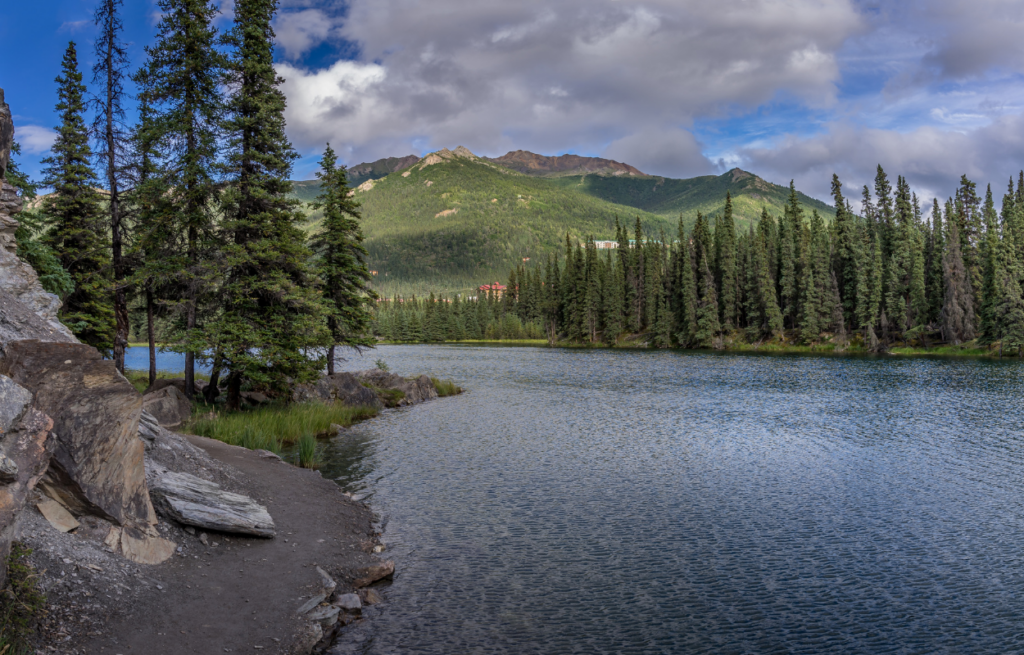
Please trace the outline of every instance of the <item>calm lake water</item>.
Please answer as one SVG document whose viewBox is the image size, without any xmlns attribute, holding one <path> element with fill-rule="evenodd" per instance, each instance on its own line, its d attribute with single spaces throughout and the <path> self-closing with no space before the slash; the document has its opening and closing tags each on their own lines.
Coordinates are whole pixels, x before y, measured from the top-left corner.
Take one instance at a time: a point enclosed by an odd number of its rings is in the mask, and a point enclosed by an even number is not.
<svg viewBox="0 0 1024 655">
<path fill-rule="evenodd" d="M 1022 420 L 1024 367 L 1014 362 L 747 356 L 446 346 L 382 347 L 342 366 L 367 369 L 380 357 L 396 372 L 452 378 L 470 391 L 460 396 L 391 412 L 355 427 L 329 445 L 329 464 L 322 472 L 352 492 L 367 493 L 384 526 L 384 541 L 398 568 L 383 605 L 367 610 L 369 620 L 353 629 L 341 652 L 386 653 L 999 653 L 1024 651 L 1024 430 Z"/>
</svg>

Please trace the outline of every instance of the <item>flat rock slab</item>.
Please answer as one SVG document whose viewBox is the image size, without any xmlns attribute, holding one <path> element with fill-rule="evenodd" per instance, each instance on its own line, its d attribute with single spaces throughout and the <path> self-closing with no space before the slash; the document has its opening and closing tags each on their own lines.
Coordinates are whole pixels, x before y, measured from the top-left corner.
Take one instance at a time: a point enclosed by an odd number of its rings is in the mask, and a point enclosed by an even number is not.
<svg viewBox="0 0 1024 655">
<path fill-rule="evenodd" d="M 167 471 L 154 476 L 150 491 L 160 512 L 180 523 L 204 529 L 263 537 L 273 537 L 275 533 L 274 522 L 266 508 L 245 495 L 224 491 L 219 485 L 188 474 Z"/>
<path fill-rule="evenodd" d="M 71 513 L 56 501 L 47 499 L 37 504 L 37 507 L 40 512 L 54 528 L 63 532 L 69 532 L 79 527 L 80 524 Z"/>
</svg>

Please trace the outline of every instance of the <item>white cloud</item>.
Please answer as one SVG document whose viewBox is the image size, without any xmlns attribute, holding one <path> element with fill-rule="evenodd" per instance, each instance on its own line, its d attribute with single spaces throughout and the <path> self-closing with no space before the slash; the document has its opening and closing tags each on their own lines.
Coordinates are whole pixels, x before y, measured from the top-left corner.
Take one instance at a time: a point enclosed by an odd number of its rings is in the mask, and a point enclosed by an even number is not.
<svg viewBox="0 0 1024 655">
<path fill-rule="evenodd" d="M 785 137 L 769 147 L 744 149 L 739 154 L 745 166 L 770 179 L 783 180 L 795 179 L 800 189 L 819 198 L 828 199 L 832 173 L 838 174 L 846 190 L 846 196 L 856 201 L 864 184 L 872 186 L 877 164 L 881 165 L 892 179 L 903 174 L 922 199 L 945 198 L 953 194 L 961 176 L 965 174 L 981 186 L 991 183 L 998 202 L 1009 178 L 1024 168 L 1024 115 L 1001 116 L 988 125 L 967 131 L 957 131 L 926 126 L 907 132 L 864 128 L 849 124 L 833 124 L 825 134 L 808 138 Z"/>
<path fill-rule="evenodd" d="M 691 132 L 679 129 L 662 130 L 649 128 L 615 141 L 608 146 L 602 154 L 603 157 L 628 163 L 649 174 L 678 178 L 694 177 L 715 172 L 715 167 L 702 152 L 703 148 Z"/>
<path fill-rule="evenodd" d="M 279 41 L 291 59 L 326 38 L 342 38 L 357 45 L 361 56 L 357 62 L 339 62 L 324 70 L 308 70 L 295 63 L 278 67 L 288 81 L 290 134 L 300 148 L 314 147 L 329 139 L 366 158 L 410 151 L 414 143 L 436 147 L 464 144 L 482 154 L 499 155 L 512 148 L 558 151 L 598 152 L 609 142 L 624 148 L 660 131 L 685 140 L 684 129 L 697 117 L 744 112 L 786 94 L 818 107 L 834 105 L 840 75 L 836 55 L 848 37 L 861 31 L 863 23 L 849 0 L 767 0 L 732 4 L 709 0 L 522 0 L 512 3 L 502 0 L 352 0 L 346 19 L 319 21 L 318 9 L 283 15 L 278 24 Z"/>
<path fill-rule="evenodd" d="M 15 138 L 26 154 L 41 154 L 49 151 L 56 137 L 56 133 L 52 129 L 36 125 L 16 126 Z"/>
<path fill-rule="evenodd" d="M 284 51 L 287 58 L 293 61 L 300 58 L 312 49 L 325 41 L 333 30 L 332 24 L 328 17 L 319 9 L 307 9 L 302 11 L 280 14 L 275 23 L 276 42 Z"/>
</svg>

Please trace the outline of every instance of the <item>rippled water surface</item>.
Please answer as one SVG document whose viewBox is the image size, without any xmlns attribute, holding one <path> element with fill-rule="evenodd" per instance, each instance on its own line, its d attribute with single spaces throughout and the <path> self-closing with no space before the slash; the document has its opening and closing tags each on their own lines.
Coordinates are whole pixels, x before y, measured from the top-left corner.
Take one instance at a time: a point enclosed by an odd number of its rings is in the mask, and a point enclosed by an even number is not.
<svg viewBox="0 0 1024 655">
<path fill-rule="evenodd" d="M 332 443 L 327 474 L 352 491 L 370 493 L 398 571 L 382 605 L 346 642 L 366 653 L 619 653 L 1019 652 L 1024 650 L 1024 433 L 1021 425 L 1023 365 L 1007 362 L 703 355 L 695 354 L 427 346 L 381 348 L 345 366 L 365 369 L 382 357 L 395 372 L 452 378 L 470 391 L 465 395 L 383 414 Z"/>
</svg>

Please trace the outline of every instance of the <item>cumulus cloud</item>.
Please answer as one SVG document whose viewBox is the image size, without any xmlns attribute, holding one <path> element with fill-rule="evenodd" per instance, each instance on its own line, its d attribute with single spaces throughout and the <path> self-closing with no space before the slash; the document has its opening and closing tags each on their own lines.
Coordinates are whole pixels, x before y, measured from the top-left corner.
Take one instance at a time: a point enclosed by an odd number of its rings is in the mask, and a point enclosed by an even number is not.
<svg viewBox="0 0 1024 655">
<path fill-rule="evenodd" d="M 15 138 L 26 154 L 41 154 L 49 151 L 56 137 L 56 133 L 52 129 L 35 125 L 16 126 Z"/>
<path fill-rule="evenodd" d="M 795 178 L 800 189 L 822 199 L 828 199 L 832 174 L 837 173 L 847 189 L 846 195 L 856 201 L 864 184 L 872 186 L 877 164 L 881 165 L 892 178 L 903 174 L 922 199 L 945 198 L 953 194 L 961 175 L 965 174 L 980 185 L 991 183 L 999 199 L 1008 180 L 1024 166 L 1021 155 L 1024 150 L 1024 115 L 1001 116 L 988 125 L 964 132 L 925 126 L 905 133 L 860 127 L 846 123 L 833 125 L 825 134 L 807 138 L 787 137 L 767 147 L 742 149 L 740 153 L 744 165 L 767 177 L 787 180 Z"/>
<path fill-rule="evenodd" d="M 689 126 L 696 117 L 744 112 L 784 94 L 816 108 L 834 104 L 840 75 L 836 55 L 848 37 L 861 31 L 864 22 L 848 0 L 764 0 L 754 3 L 725 3 L 709 0 L 558 0 L 524 0 L 513 3 L 502 0 L 352 0 L 344 23 L 333 25 L 337 36 L 359 46 L 358 61 L 339 62 L 324 70 L 310 70 L 291 62 L 278 66 L 288 85 L 290 134 L 300 147 L 312 147 L 330 138 L 370 157 L 394 154 L 378 148 L 404 146 L 401 151 L 463 144 L 484 154 L 502 154 L 506 149 L 525 148 L 549 152 L 569 150 L 598 152 L 610 142 L 609 152 L 625 151 L 657 132 L 673 135 L 681 149 L 676 155 L 651 156 L 651 165 L 686 168 L 704 165 L 692 157 L 693 144 L 679 128 Z M 309 10 L 281 17 L 278 39 L 289 55 L 313 48 L 330 33 Z"/>
<path fill-rule="evenodd" d="M 306 9 L 301 11 L 280 14 L 275 23 L 276 42 L 283 50 L 287 58 L 293 61 L 299 59 L 313 48 L 327 40 L 333 29 L 332 23 L 322 10 L 316 9 Z"/>
<path fill-rule="evenodd" d="M 689 131 L 678 129 L 663 130 L 648 128 L 612 142 L 602 153 L 603 157 L 628 163 L 649 174 L 680 178 L 699 176 L 715 172 L 716 168 L 703 153 L 703 147 Z"/>
</svg>

